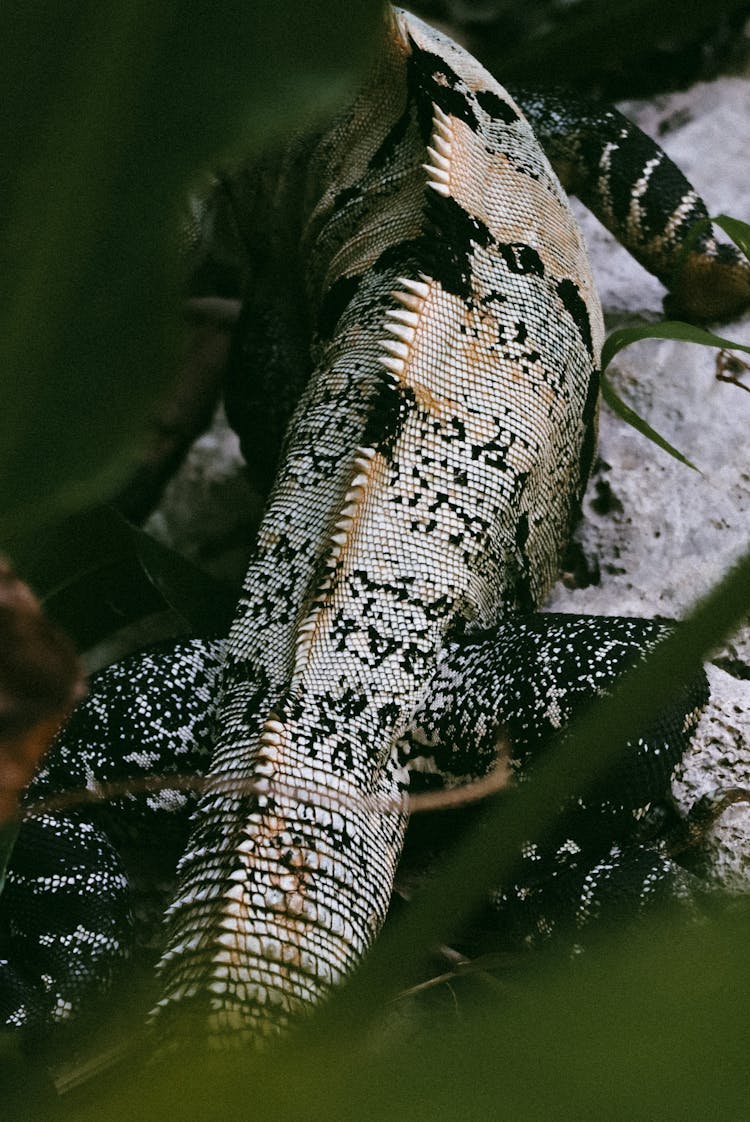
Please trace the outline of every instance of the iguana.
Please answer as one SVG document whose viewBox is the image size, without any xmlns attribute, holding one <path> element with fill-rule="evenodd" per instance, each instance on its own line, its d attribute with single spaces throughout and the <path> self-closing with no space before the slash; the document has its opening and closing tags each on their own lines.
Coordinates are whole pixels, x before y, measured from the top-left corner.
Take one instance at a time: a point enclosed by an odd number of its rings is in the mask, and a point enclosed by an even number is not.
<svg viewBox="0 0 750 1122">
<path fill-rule="evenodd" d="M 694 312 L 704 286 L 715 294 L 710 313 L 735 310 L 750 300 L 750 271 L 735 252 L 704 233 L 685 257 L 680 248 L 706 210 L 675 167 L 620 116 L 534 95 L 515 99 L 458 45 L 404 11 L 393 8 L 371 78 L 351 107 L 331 125 L 259 160 L 219 189 L 214 206 L 230 209 L 247 255 L 247 298 L 235 346 L 229 408 L 256 476 L 270 478 L 287 421 L 275 480 L 228 641 L 189 643 L 117 666 L 98 677 L 27 796 L 68 785 L 74 773 L 127 776 L 208 766 L 206 788 L 195 808 L 158 967 L 160 990 L 152 1020 L 165 1037 L 186 1010 L 204 1031 L 235 1041 L 263 1039 L 314 1005 L 355 968 L 383 924 L 404 839 L 408 772 L 475 776 L 495 765 L 499 726 L 510 728 L 511 764 L 520 775 L 552 731 L 659 638 L 664 626 L 641 621 L 533 617 L 557 572 L 594 455 L 602 319 L 582 241 L 561 186 L 532 130 L 531 120 L 564 177 Z M 67 1017 L 110 978 L 128 947 L 127 875 L 95 823 L 46 816 L 25 825 L 5 896 L 7 961 L 0 983 L 6 1026 Z M 657 896 L 689 897 L 689 877 L 660 850 L 633 838 L 634 824 L 665 791 L 707 694 L 698 680 L 576 811 L 549 852 L 525 854 L 530 873 L 494 894 L 500 923 L 519 923 L 522 939 L 549 937 L 563 913 L 575 929 L 623 898 L 636 911 Z M 36 910 L 65 895 L 62 920 L 45 921 Z M 75 846 L 83 853 L 76 874 L 59 870 Z M 164 819 L 170 800 L 151 796 L 151 817 Z M 41 873 L 39 853 L 49 843 L 51 863 Z"/>
</svg>

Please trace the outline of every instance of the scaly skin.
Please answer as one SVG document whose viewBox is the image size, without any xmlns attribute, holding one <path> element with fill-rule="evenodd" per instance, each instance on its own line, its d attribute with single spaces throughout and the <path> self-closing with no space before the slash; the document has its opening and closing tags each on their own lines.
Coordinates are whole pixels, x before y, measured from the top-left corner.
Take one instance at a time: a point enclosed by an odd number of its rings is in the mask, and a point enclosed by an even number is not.
<svg viewBox="0 0 750 1122">
<path fill-rule="evenodd" d="M 183 1007 L 223 1039 L 258 1041 L 316 1002 L 358 962 L 382 923 L 404 832 L 401 762 L 428 784 L 482 775 L 496 763 L 498 739 L 510 746 L 513 775 L 532 780 L 535 756 L 575 712 L 654 642 L 662 629 L 648 621 L 526 615 L 552 579 L 593 451 L 600 317 L 578 234 L 556 181 L 514 103 L 470 57 L 426 26 L 402 13 L 394 21 L 370 86 L 324 137 L 311 135 L 223 181 L 214 199 L 209 239 L 196 250 L 197 276 L 225 275 L 227 259 L 252 281 L 233 347 L 234 392 L 228 405 L 261 488 L 273 477 L 282 430 L 298 406 L 222 670 L 223 644 L 187 643 L 127 660 L 98 677 L 26 794 L 26 804 L 96 781 L 133 784 L 202 769 L 216 741 L 210 780 L 184 860 L 161 969 L 165 992 L 156 1020 L 167 1036 Z M 109 987 L 132 951 L 131 905 L 144 867 L 140 844 L 159 868 L 171 870 L 186 796 L 169 791 L 119 802 L 107 813 L 44 815 L 23 824 L 0 904 L 0 1024 L 9 1030 L 66 1023 Z M 701 886 L 675 862 L 657 810 L 707 695 L 700 678 L 651 731 L 632 744 L 598 790 L 575 794 L 544 846 L 525 847 L 515 883 L 498 886 L 491 899 L 502 934 L 526 943 L 568 938 L 612 915 L 633 917 L 662 899 L 691 910 Z M 750 269 L 734 250 L 693 229 L 706 211 L 683 176 L 649 140 L 612 111 L 524 93 L 522 101 L 561 175 L 639 258 L 668 283 L 691 314 L 726 312 L 749 301 Z"/>
<path fill-rule="evenodd" d="M 560 186 L 512 99 L 468 54 L 406 13 L 395 13 L 373 79 L 355 104 L 313 148 L 306 147 L 300 250 L 311 317 L 316 324 L 313 373 L 295 414 L 229 642 L 209 793 L 202 799 L 172 907 L 157 1021 L 168 1030 L 172 1011 L 185 1009 L 214 1031 L 252 1040 L 283 1027 L 291 1015 L 315 1003 L 357 963 L 376 935 L 386 912 L 406 822 L 398 800 L 404 780 L 392 746 L 411 716 L 448 635 L 490 627 L 511 609 L 537 604 L 556 572 L 573 505 L 585 483 L 593 447 L 601 318 L 580 236 Z M 279 197 L 294 176 L 287 167 L 279 178 Z M 256 784 L 252 795 L 236 790 L 249 780 Z"/>
</svg>

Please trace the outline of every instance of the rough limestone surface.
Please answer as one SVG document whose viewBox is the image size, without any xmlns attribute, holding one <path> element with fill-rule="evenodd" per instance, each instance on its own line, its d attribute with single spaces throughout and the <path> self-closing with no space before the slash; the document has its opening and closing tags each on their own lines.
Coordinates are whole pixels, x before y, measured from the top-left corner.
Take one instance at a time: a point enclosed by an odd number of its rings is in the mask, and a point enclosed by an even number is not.
<svg viewBox="0 0 750 1122">
<path fill-rule="evenodd" d="M 181 468 L 167 486 L 158 509 L 151 515 L 144 527 L 149 533 L 218 577 L 233 581 L 239 589 L 246 567 L 254 531 L 262 512 L 262 501 L 251 489 L 245 470 L 238 437 L 229 426 L 222 406 L 216 412 L 212 426 L 194 442 Z"/>
<path fill-rule="evenodd" d="M 612 384 L 625 401 L 701 469 L 701 474 L 684 467 L 603 408 L 600 429 L 600 460 L 586 495 L 577 540 L 590 572 L 599 578 L 585 587 L 570 588 L 559 582 L 547 607 L 573 613 L 683 617 L 747 548 L 750 525 L 750 369 L 738 377 L 747 389 L 717 380 L 717 352 L 703 347 L 651 340 L 625 349 L 612 367 Z M 750 78 L 725 78 L 651 101 L 627 103 L 620 107 L 666 149 L 706 200 L 710 211 L 749 220 Z M 148 528 L 161 538 L 222 575 L 240 579 L 260 505 L 244 481 L 238 444 L 220 415 L 214 428 L 196 443 Z M 686 812 L 696 799 L 722 786 L 750 786 L 750 626 L 745 627 L 716 655 L 723 669 L 710 667 L 713 702 L 702 720 L 694 749 L 673 786 L 678 805 Z M 609 328 L 641 319 L 661 319 L 664 291 L 582 207 L 578 206 Z M 722 814 L 707 839 L 716 879 L 732 891 L 750 891 L 750 803 L 737 803 Z M 750 344 L 750 315 L 735 323 L 714 326 L 720 334 Z"/>
<path fill-rule="evenodd" d="M 749 682 L 734 677 L 717 667 L 709 665 L 707 669 L 712 695 L 711 703 L 702 715 L 692 750 L 687 754 L 673 782 L 673 793 L 679 805 L 688 808 L 703 796 L 718 788 L 750 787 L 750 727 Z M 728 892 L 748 893 L 750 883 L 750 834 L 747 803 L 739 802 L 727 808 L 712 829 L 709 840 L 709 858 L 714 879 Z"/>
<path fill-rule="evenodd" d="M 701 470 L 702 475 L 682 466 L 603 407 L 600 426 L 599 463 L 588 488 L 577 538 L 590 570 L 599 570 L 599 582 L 572 590 L 558 583 L 548 606 L 560 611 L 683 618 L 747 548 L 750 537 L 750 369 L 738 378 L 747 389 L 717 380 L 717 353 L 710 348 L 664 341 L 647 341 L 621 351 L 612 367 L 612 384 L 622 398 Z M 620 107 L 663 146 L 706 200 L 710 212 L 750 220 L 747 182 L 750 141 L 750 80 L 725 78 L 646 103 L 632 102 Z M 674 784 L 675 799 L 684 812 L 701 796 L 725 786 L 750 786 L 750 626 L 745 626 L 715 655 L 723 669 L 708 667 L 713 699 L 702 720 L 691 752 Z M 584 210 L 578 209 L 610 329 L 640 318 L 660 319 L 664 288 L 642 270 Z M 750 803 L 737 803 L 723 812 L 707 838 L 716 879 L 730 891 L 750 891 Z M 750 344 L 750 315 L 737 322 L 711 326 L 722 336 Z"/>
</svg>

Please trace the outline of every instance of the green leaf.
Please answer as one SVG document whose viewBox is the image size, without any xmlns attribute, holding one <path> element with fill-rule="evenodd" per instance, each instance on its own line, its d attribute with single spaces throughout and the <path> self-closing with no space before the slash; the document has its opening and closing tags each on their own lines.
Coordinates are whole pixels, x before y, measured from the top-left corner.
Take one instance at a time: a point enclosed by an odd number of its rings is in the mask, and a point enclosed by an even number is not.
<svg viewBox="0 0 750 1122">
<path fill-rule="evenodd" d="M 744 0 L 720 0 L 709 8 L 700 4 L 663 0 L 657 4 L 644 0 L 619 0 L 609 4 L 585 3 L 568 4 L 553 17 L 551 34 L 548 21 L 539 18 L 532 23 L 533 33 L 524 37 L 501 34 L 499 20 L 494 25 L 483 20 L 467 26 L 470 50 L 502 80 L 527 85 L 562 85 L 574 88 L 590 88 L 603 85 L 610 91 L 615 87 L 623 97 L 646 96 L 645 92 L 664 89 L 664 74 L 654 72 L 654 58 L 658 57 L 660 70 L 690 52 L 687 45 L 693 40 L 700 43 L 716 25 L 719 11 L 728 21 L 742 6 Z M 658 43 L 672 44 L 672 50 L 656 52 Z M 684 44 L 682 53 L 673 50 L 675 42 Z M 651 64 L 647 71 L 643 66 L 646 60 Z M 505 7 L 498 6 L 494 10 L 500 13 Z"/>
<path fill-rule="evenodd" d="M 100 507 L 81 513 L 45 530 L 14 539 L 10 545 L 19 575 L 30 584 L 43 603 L 47 615 L 70 635 L 79 650 L 86 650 L 128 624 L 165 608 L 164 601 L 144 573 L 138 559 L 129 525 L 112 507 Z"/>
<path fill-rule="evenodd" d="M 137 557 L 146 575 L 173 611 L 183 619 L 189 631 L 199 635 L 226 634 L 232 621 L 239 593 L 230 585 L 217 580 L 185 558 L 134 526 L 130 530 Z"/>
<path fill-rule="evenodd" d="M 0 312 L 0 520 L 6 532 L 55 520 L 100 498 L 122 481 L 136 453 L 145 421 L 175 367 L 178 290 L 175 247 L 178 211 L 191 180 L 237 147 L 245 153 L 306 116 L 332 110 L 368 58 L 380 10 L 368 0 L 286 1 L 258 4 L 230 0 L 220 5 L 192 5 L 181 0 L 97 2 L 90 0 L 61 7 L 38 0 L 8 0 L 0 8 L 2 130 L 5 214 L 0 256 L 5 295 Z"/>
<path fill-rule="evenodd" d="M 602 348 L 601 361 L 602 372 L 601 389 L 603 398 L 614 412 L 643 435 L 680 462 L 694 470 L 700 470 L 654 429 L 617 395 L 604 373 L 617 353 L 633 343 L 646 339 L 665 339 L 714 347 L 740 350 L 750 353 L 750 346 L 729 340 L 714 334 L 701 327 L 679 321 L 664 321 L 656 324 L 642 324 L 616 329 L 607 337 Z M 745 233 L 750 232 L 750 227 L 730 218 L 729 222 L 745 228 Z M 743 236 L 743 232 L 738 230 L 738 236 Z"/>
<path fill-rule="evenodd" d="M 735 349 L 750 353 L 750 345 L 739 343 L 714 334 L 701 327 L 679 321 L 665 321 L 655 324 L 642 324 L 616 329 L 606 338 L 602 350 L 601 359 L 602 371 L 606 369 L 616 354 L 625 347 L 635 342 L 646 339 L 665 339 L 686 342 L 717 348 Z"/>
<path fill-rule="evenodd" d="M 748 1078 L 750 975 L 747 969 L 748 922 L 746 914 L 716 926 L 696 924 L 685 929 L 657 919 L 615 935 L 608 944 L 591 950 L 573 962 L 531 955 L 484 1000 L 467 1001 L 459 985 L 447 988 L 445 1003 L 416 1013 L 407 1007 L 399 1028 L 398 1010 L 375 1036 L 350 1035 L 342 1027 L 336 1040 L 297 1039 L 266 1047 L 261 1056 L 251 1051 L 219 1055 L 199 1048 L 159 1065 L 117 1072 L 83 1097 L 64 1101 L 64 1116 L 82 1122 L 169 1118 L 178 1122 L 202 1122 L 206 1118 L 240 1122 L 252 1119 L 356 1120 L 363 1122 L 446 1122 L 506 1118 L 518 1122 L 602 1122 L 744 1118 L 750 1089 Z M 380 1009 L 380 994 L 371 993 L 372 1008 Z"/>
<path fill-rule="evenodd" d="M 697 467 L 654 429 L 617 395 L 606 376 L 602 375 L 601 382 L 601 389 L 602 397 L 612 410 L 616 414 L 647 438 L 680 462 L 694 470 L 699 471 Z"/>
<path fill-rule="evenodd" d="M 724 230 L 748 259 L 750 259 L 750 224 L 729 216 L 722 214 L 710 220 L 716 225 Z"/>
<path fill-rule="evenodd" d="M 31 585 L 43 603 L 47 614 L 70 635 L 80 650 L 86 650 L 126 626 L 153 613 L 171 609 L 179 628 L 195 634 L 212 635 L 228 630 L 238 593 L 128 522 L 115 508 L 104 506 L 78 514 L 51 528 L 10 541 L 18 572 Z"/>
</svg>

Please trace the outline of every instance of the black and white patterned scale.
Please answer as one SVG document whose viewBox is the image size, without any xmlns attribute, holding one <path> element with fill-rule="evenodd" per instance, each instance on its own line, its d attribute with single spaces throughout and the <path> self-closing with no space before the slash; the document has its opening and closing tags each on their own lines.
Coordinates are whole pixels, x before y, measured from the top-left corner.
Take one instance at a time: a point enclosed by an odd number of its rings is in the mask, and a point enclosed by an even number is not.
<svg viewBox="0 0 750 1122">
<path fill-rule="evenodd" d="M 168 1034 L 172 1012 L 188 1008 L 208 1030 L 251 1039 L 276 1031 L 350 971 L 375 937 L 387 910 L 406 823 L 400 800 L 408 765 L 426 736 L 460 759 L 440 770 L 478 775 L 488 760 L 480 732 L 516 722 L 515 765 L 522 776 L 547 721 L 564 722 L 577 696 L 599 691 L 659 633 L 656 625 L 634 621 L 531 623 L 516 616 L 539 603 L 554 578 L 593 455 L 601 318 L 583 247 L 559 183 L 514 101 L 468 54 L 406 13 L 395 13 L 370 84 L 326 136 L 307 140 L 251 174 L 258 194 L 244 237 L 254 266 L 247 309 L 274 307 L 282 324 L 302 293 L 311 334 L 308 384 L 294 392 L 299 370 L 281 371 L 280 399 L 299 398 L 221 669 L 218 646 L 189 646 L 104 672 L 31 793 L 74 785 L 54 761 L 75 751 L 82 768 L 136 777 L 143 771 L 200 767 L 211 752 L 207 791 L 198 801 L 168 922 L 156 1026 Z M 92 842 L 80 872 L 115 917 L 86 924 L 84 894 L 74 888 L 57 918 L 36 938 L 47 898 L 66 894 L 58 843 L 70 829 L 47 817 L 30 827 L 51 837 L 48 870 L 23 869 L 25 826 L 3 906 L 8 963 L 1 975 L 8 1025 L 65 1016 L 107 983 L 129 941 L 124 868 L 90 824 L 78 833 Z M 611 845 L 635 845 L 630 897 L 636 910 L 649 898 L 644 885 L 684 886 L 684 875 L 659 851 L 629 840 L 635 818 L 664 792 L 704 694 L 700 683 L 651 738 L 633 748 L 610 793 L 582 812 L 551 854 L 530 854 L 530 883 L 496 893 L 499 913 L 518 912 L 529 937 L 546 937 L 559 922 L 545 901 L 539 870 L 551 862 L 574 925 L 594 915 L 625 863 Z M 165 816 L 165 799 L 135 814 Z M 460 726 L 473 703 L 483 718 Z M 536 696 L 521 688 L 538 680 Z"/>
<path fill-rule="evenodd" d="M 602 326 L 585 252 L 562 191 L 517 106 L 472 58 L 413 19 L 395 15 L 372 79 L 349 113 L 312 149 L 305 149 L 301 240 L 309 305 L 330 330 L 313 337 L 313 370 L 294 415 L 229 642 L 210 778 L 222 787 L 201 799 L 170 920 L 158 1016 L 200 1008 L 211 1029 L 255 1035 L 276 1029 L 352 970 L 386 918 L 406 817 L 394 809 L 406 780 L 393 748 L 426 686 L 447 635 L 488 628 L 514 608 L 533 606 L 550 586 L 591 459 Z M 268 789 L 251 799 L 232 794 L 231 784 L 254 779 Z M 282 200 L 289 171 L 273 193 Z"/>
<path fill-rule="evenodd" d="M 131 788 L 128 796 L 60 812 L 36 813 L 22 825 L 0 911 L 0 1016 L 6 1029 L 54 1026 L 95 1005 L 95 998 L 106 994 L 136 952 L 140 960 L 157 955 L 163 936 L 153 918 L 163 904 L 197 799 L 194 789 L 168 786 L 169 776 L 190 777 L 203 774 L 210 763 L 225 640 L 173 643 L 127 659 L 93 677 L 89 696 L 78 708 L 27 792 L 26 804 L 31 810 L 51 794 L 89 790 L 93 785 Z M 515 780 L 526 782 L 550 738 L 595 696 L 602 693 L 668 629 L 653 621 L 548 615 L 510 620 L 491 635 L 445 647 L 425 697 L 398 746 L 400 764 L 415 769 L 416 789 L 477 777 L 496 766 L 498 738 L 511 739 Z M 690 903 L 701 885 L 667 855 L 660 841 L 639 839 L 639 820 L 648 807 L 667 796 L 670 775 L 689 742 L 696 712 L 707 696 L 703 679 L 682 696 L 651 731 L 627 750 L 594 791 L 559 823 L 560 836 L 543 852 L 525 853 L 519 882 L 497 892 L 491 902 L 499 937 L 511 946 L 546 941 L 558 930 L 570 942 L 584 937 L 587 928 L 618 910 L 630 919 L 665 897 Z M 141 784 L 153 777 L 168 781 L 158 792 L 144 793 Z M 607 860 L 617 846 L 625 859 Z"/>
</svg>

